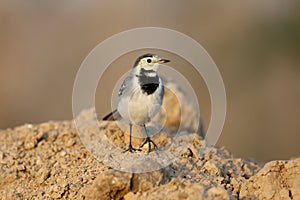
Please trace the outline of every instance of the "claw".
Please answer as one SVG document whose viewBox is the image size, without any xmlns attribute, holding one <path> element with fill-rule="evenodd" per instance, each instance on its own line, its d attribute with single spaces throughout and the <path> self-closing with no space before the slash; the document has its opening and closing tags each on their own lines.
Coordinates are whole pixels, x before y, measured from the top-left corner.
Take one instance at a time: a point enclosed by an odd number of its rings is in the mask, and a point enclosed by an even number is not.
<svg viewBox="0 0 300 200">
<path fill-rule="evenodd" d="M 131 146 L 133 145 L 129 144 L 128 148 L 122 152 L 124 153 L 128 151 L 132 153 L 136 151 L 142 151 L 139 149 L 137 149 Z"/>
<path fill-rule="evenodd" d="M 139 148 L 142 148 L 147 142 L 148 144 L 148 153 L 150 153 L 151 149 L 151 142 L 154 146 L 154 149 L 157 149 L 158 148 L 154 141 L 152 140 L 148 137 L 147 137 L 145 141 L 144 141 L 142 145 L 141 144 Z"/>
</svg>

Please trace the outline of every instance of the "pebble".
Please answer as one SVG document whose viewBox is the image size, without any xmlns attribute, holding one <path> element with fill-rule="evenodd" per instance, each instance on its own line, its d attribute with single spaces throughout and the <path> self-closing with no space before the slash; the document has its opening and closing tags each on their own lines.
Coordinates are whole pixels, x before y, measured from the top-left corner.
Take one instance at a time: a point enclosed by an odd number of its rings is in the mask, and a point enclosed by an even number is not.
<svg viewBox="0 0 300 200">
<path fill-rule="evenodd" d="M 41 184 L 42 183 L 48 178 L 51 172 L 51 171 L 50 169 L 42 168 L 38 171 L 39 177 L 37 178 L 37 182 Z"/>
<path fill-rule="evenodd" d="M 4 152 L 0 151 L 0 163 L 4 163 L 4 160 L 6 156 Z"/>
<path fill-rule="evenodd" d="M 20 171 L 25 171 L 26 167 L 22 164 L 18 165 L 17 166 L 17 170 Z"/>
<path fill-rule="evenodd" d="M 66 143 L 66 147 L 70 147 L 74 145 L 76 142 L 72 137 L 71 139 L 69 139 Z"/>
<path fill-rule="evenodd" d="M 26 142 L 24 145 L 24 146 L 26 150 L 30 150 L 34 148 L 36 144 L 35 142 L 31 141 L 30 142 Z"/>
</svg>

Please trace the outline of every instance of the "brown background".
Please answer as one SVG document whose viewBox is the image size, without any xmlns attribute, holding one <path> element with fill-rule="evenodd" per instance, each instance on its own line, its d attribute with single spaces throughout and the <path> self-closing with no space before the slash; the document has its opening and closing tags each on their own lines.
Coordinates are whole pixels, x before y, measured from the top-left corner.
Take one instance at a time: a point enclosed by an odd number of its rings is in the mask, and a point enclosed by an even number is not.
<svg viewBox="0 0 300 200">
<path fill-rule="evenodd" d="M 262 1 L 257 0 L 201 2 L 196 0 L 186 1 L 169 0 L 161 1 L 156 0 L 150 1 L 135 0 L 131 1 L 36 1 L 35 0 L 14 2 L 6 0 L 0 2 L 0 129 L 11 127 L 25 123 L 37 123 L 50 120 L 63 120 L 72 118 L 71 102 L 72 88 L 76 73 L 87 54 L 99 43 L 114 34 L 136 27 L 153 26 L 169 28 L 185 33 L 202 44 L 217 64 L 223 77 L 227 92 L 228 108 L 226 123 L 218 145 L 225 146 L 237 156 L 250 157 L 263 161 L 274 159 L 285 159 L 300 155 L 299 141 L 300 97 L 300 57 L 300 1 Z M 97 94 L 97 111 L 102 115 L 110 110 L 110 96 L 113 85 L 131 66 L 134 59 L 143 52 L 132 52 L 115 61 L 100 82 Z M 202 116 L 207 127 L 210 117 L 210 102 L 208 92 L 201 78 L 196 76 L 191 66 L 184 60 L 167 52 L 156 51 L 161 55 L 172 59 L 172 66 L 189 78 L 198 95 Z M 104 90 L 103 84 L 109 85 Z"/>
</svg>

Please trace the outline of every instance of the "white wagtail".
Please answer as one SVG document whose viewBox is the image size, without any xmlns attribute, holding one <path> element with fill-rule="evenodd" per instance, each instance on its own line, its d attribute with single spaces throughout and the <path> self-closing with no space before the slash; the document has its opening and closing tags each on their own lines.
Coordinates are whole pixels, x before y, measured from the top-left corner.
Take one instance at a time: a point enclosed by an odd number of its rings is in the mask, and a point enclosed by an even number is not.
<svg viewBox="0 0 300 200">
<path fill-rule="evenodd" d="M 130 140 L 128 148 L 124 151 L 132 152 L 140 149 L 133 148 L 131 140 L 132 136 L 132 125 L 136 125 L 143 126 L 146 134 L 146 139 L 139 148 L 142 148 L 148 142 L 148 153 L 151 149 L 151 142 L 157 149 L 157 145 L 150 138 L 145 125 L 148 122 L 150 122 L 151 118 L 155 116 L 160 109 L 163 100 L 164 94 L 164 87 L 163 83 L 161 79 L 157 74 L 157 70 L 160 64 L 166 63 L 170 61 L 170 60 L 160 58 L 158 55 L 148 53 L 138 57 L 130 73 L 123 82 L 119 91 L 117 109 L 112 112 L 103 118 L 103 120 L 119 120 L 121 117 L 129 123 L 130 129 Z"/>
</svg>

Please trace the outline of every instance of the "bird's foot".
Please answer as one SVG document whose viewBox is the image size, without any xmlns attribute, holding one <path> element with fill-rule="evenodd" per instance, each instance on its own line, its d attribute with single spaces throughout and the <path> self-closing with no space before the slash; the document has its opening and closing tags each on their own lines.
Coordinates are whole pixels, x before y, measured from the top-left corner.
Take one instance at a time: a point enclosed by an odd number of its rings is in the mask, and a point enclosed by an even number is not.
<svg viewBox="0 0 300 200">
<path fill-rule="evenodd" d="M 143 143 L 142 146 L 141 144 L 139 148 L 142 148 L 147 142 L 148 144 L 148 153 L 150 153 L 151 149 L 151 142 L 153 144 L 154 148 L 152 149 L 157 149 L 158 148 L 154 141 L 152 140 L 148 137 L 147 137 Z"/>
<path fill-rule="evenodd" d="M 129 144 L 128 148 L 122 152 L 124 153 L 128 151 L 132 153 L 136 151 L 142 151 L 139 149 L 135 149 L 137 148 L 132 147 L 132 144 Z"/>
</svg>

